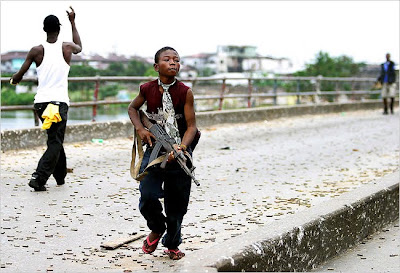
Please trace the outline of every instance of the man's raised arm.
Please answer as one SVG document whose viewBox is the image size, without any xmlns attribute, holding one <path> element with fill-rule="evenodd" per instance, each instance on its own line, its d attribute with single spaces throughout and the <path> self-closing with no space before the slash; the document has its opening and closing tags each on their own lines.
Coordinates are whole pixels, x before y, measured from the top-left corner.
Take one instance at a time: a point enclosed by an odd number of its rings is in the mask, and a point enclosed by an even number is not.
<svg viewBox="0 0 400 273">
<path fill-rule="evenodd" d="M 71 12 L 67 11 L 69 10 L 66 11 L 68 15 L 70 23 L 71 23 L 72 31 L 72 36 L 74 44 L 73 46 L 72 44 L 72 53 L 77 54 L 81 52 L 82 50 L 82 45 L 81 41 L 80 36 L 76 27 L 75 22 L 75 12 L 73 8 L 71 7 L 70 6 Z"/>
</svg>

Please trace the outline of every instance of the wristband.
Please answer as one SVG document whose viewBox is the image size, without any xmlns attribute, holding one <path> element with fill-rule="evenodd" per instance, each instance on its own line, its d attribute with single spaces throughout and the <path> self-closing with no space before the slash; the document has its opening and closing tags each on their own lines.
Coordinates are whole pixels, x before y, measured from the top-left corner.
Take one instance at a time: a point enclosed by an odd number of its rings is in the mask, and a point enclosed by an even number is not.
<svg viewBox="0 0 400 273">
<path fill-rule="evenodd" d="M 185 144 L 181 144 L 180 146 L 185 152 L 187 150 L 187 146 Z"/>
<path fill-rule="evenodd" d="M 10 84 L 16 86 L 18 84 L 13 82 L 13 78 L 10 79 Z"/>
</svg>

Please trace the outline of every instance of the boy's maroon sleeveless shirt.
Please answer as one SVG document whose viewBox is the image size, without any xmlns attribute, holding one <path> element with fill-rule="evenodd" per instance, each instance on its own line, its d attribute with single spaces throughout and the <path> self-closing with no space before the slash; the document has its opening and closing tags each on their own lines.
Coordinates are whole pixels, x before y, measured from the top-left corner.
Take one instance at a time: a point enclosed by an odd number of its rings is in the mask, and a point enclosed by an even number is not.
<svg viewBox="0 0 400 273">
<path fill-rule="evenodd" d="M 184 107 L 186 99 L 187 92 L 190 88 L 180 81 L 176 80 L 175 84 L 171 86 L 168 90 L 171 96 L 177 120 L 180 137 L 182 138 L 187 129 L 186 120 L 184 114 Z M 147 103 L 147 112 L 151 114 L 159 114 L 159 109 L 163 109 L 162 102 L 162 95 L 159 89 L 158 80 L 154 80 L 146 83 L 140 86 L 140 93 L 145 99 Z"/>
</svg>

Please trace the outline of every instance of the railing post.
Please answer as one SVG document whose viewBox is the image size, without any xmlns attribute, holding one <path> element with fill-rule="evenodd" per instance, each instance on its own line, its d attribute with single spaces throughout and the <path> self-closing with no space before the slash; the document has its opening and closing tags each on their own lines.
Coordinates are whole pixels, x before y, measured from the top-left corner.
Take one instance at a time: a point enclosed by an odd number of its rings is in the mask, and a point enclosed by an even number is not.
<svg viewBox="0 0 400 273">
<path fill-rule="evenodd" d="M 336 99 L 336 102 L 339 102 L 340 98 L 339 89 L 339 81 L 336 81 L 335 84 Z"/>
<path fill-rule="evenodd" d="M 39 117 L 36 110 L 37 109 L 33 109 L 34 121 L 35 126 L 39 126 Z"/>
<path fill-rule="evenodd" d="M 219 109 L 217 110 L 222 110 L 223 100 L 224 95 L 226 87 L 226 80 L 224 77 L 222 84 L 222 88 L 220 96 Z"/>
<path fill-rule="evenodd" d="M 197 79 L 193 79 L 192 84 L 192 92 L 194 88 L 197 81 L 195 80 Z"/>
<path fill-rule="evenodd" d="M 322 75 L 318 75 L 316 79 L 316 92 L 314 100 L 315 103 L 318 104 L 320 103 L 320 98 L 321 84 L 321 80 L 323 77 Z"/>
<path fill-rule="evenodd" d="M 97 78 L 95 82 L 95 87 L 93 99 L 93 102 L 97 102 L 98 98 L 99 87 L 100 83 L 99 76 L 97 76 Z M 97 113 L 97 104 L 94 104 L 92 110 L 93 108 L 92 115 L 92 122 L 94 122 L 96 121 Z"/>
<path fill-rule="evenodd" d="M 252 88 L 252 80 L 250 77 L 248 80 L 248 108 L 251 108 L 251 104 Z"/>
<path fill-rule="evenodd" d="M 194 88 L 196 83 L 196 79 L 197 78 L 193 79 L 192 83 L 192 87 L 191 88 L 194 96 L 194 91 L 195 93 Z M 197 108 L 197 104 L 195 99 L 194 101 L 194 109 L 196 112 Z"/>
<path fill-rule="evenodd" d="M 300 97 L 300 82 L 298 79 L 296 82 L 296 89 L 297 99 L 296 104 L 301 104 Z"/>
<path fill-rule="evenodd" d="M 274 79 L 274 83 L 273 88 L 274 100 L 273 98 L 274 105 L 277 105 L 277 79 Z"/>
</svg>

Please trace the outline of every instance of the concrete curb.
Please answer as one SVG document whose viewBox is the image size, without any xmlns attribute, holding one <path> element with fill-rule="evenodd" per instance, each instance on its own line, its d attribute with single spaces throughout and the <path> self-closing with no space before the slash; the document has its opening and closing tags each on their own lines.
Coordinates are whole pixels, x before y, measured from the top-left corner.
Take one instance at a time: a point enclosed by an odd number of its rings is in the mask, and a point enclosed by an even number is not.
<svg viewBox="0 0 400 273">
<path fill-rule="evenodd" d="M 339 254 L 390 223 L 394 222 L 399 216 L 399 190 L 400 172 L 398 171 L 378 180 L 373 181 L 351 192 L 346 193 L 339 197 L 330 200 L 272 223 L 269 225 L 228 240 L 221 244 L 197 251 L 180 262 L 177 271 L 194 272 L 241 271 L 283 272 L 290 271 L 307 271 Z"/>
<path fill-rule="evenodd" d="M 199 128 L 226 123 L 236 123 L 252 121 L 272 120 L 278 118 L 314 114 L 333 113 L 349 111 L 372 109 L 378 109 L 382 107 L 381 101 L 367 101 L 369 102 L 345 103 L 334 103 L 314 105 L 278 106 L 257 108 L 233 110 L 202 112 L 196 114 L 197 123 Z M 65 143 L 70 143 L 90 140 L 94 138 L 106 139 L 120 137 L 128 137 L 133 135 L 133 127 L 127 116 L 127 121 L 116 121 L 89 123 L 74 125 L 68 125 L 65 137 Z M 29 148 L 46 145 L 46 132 L 39 127 L 38 128 L 14 130 L 7 130 L 1 131 L 1 150 L 4 151 Z"/>
<path fill-rule="evenodd" d="M 133 128 L 131 122 L 127 120 L 128 121 L 119 121 L 103 122 L 68 125 L 66 131 L 64 142 L 66 143 L 70 143 L 82 141 L 89 141 L 94 138 L 105 139 L 120 137 L 133 136 Z M 47 138 L 46 131 L 39 127 L 37 128 L 14 130 L 6 130 L 1 132 L 1 150 L 3 151 L 25 149 L 46 145 Z"/>
</svg>

